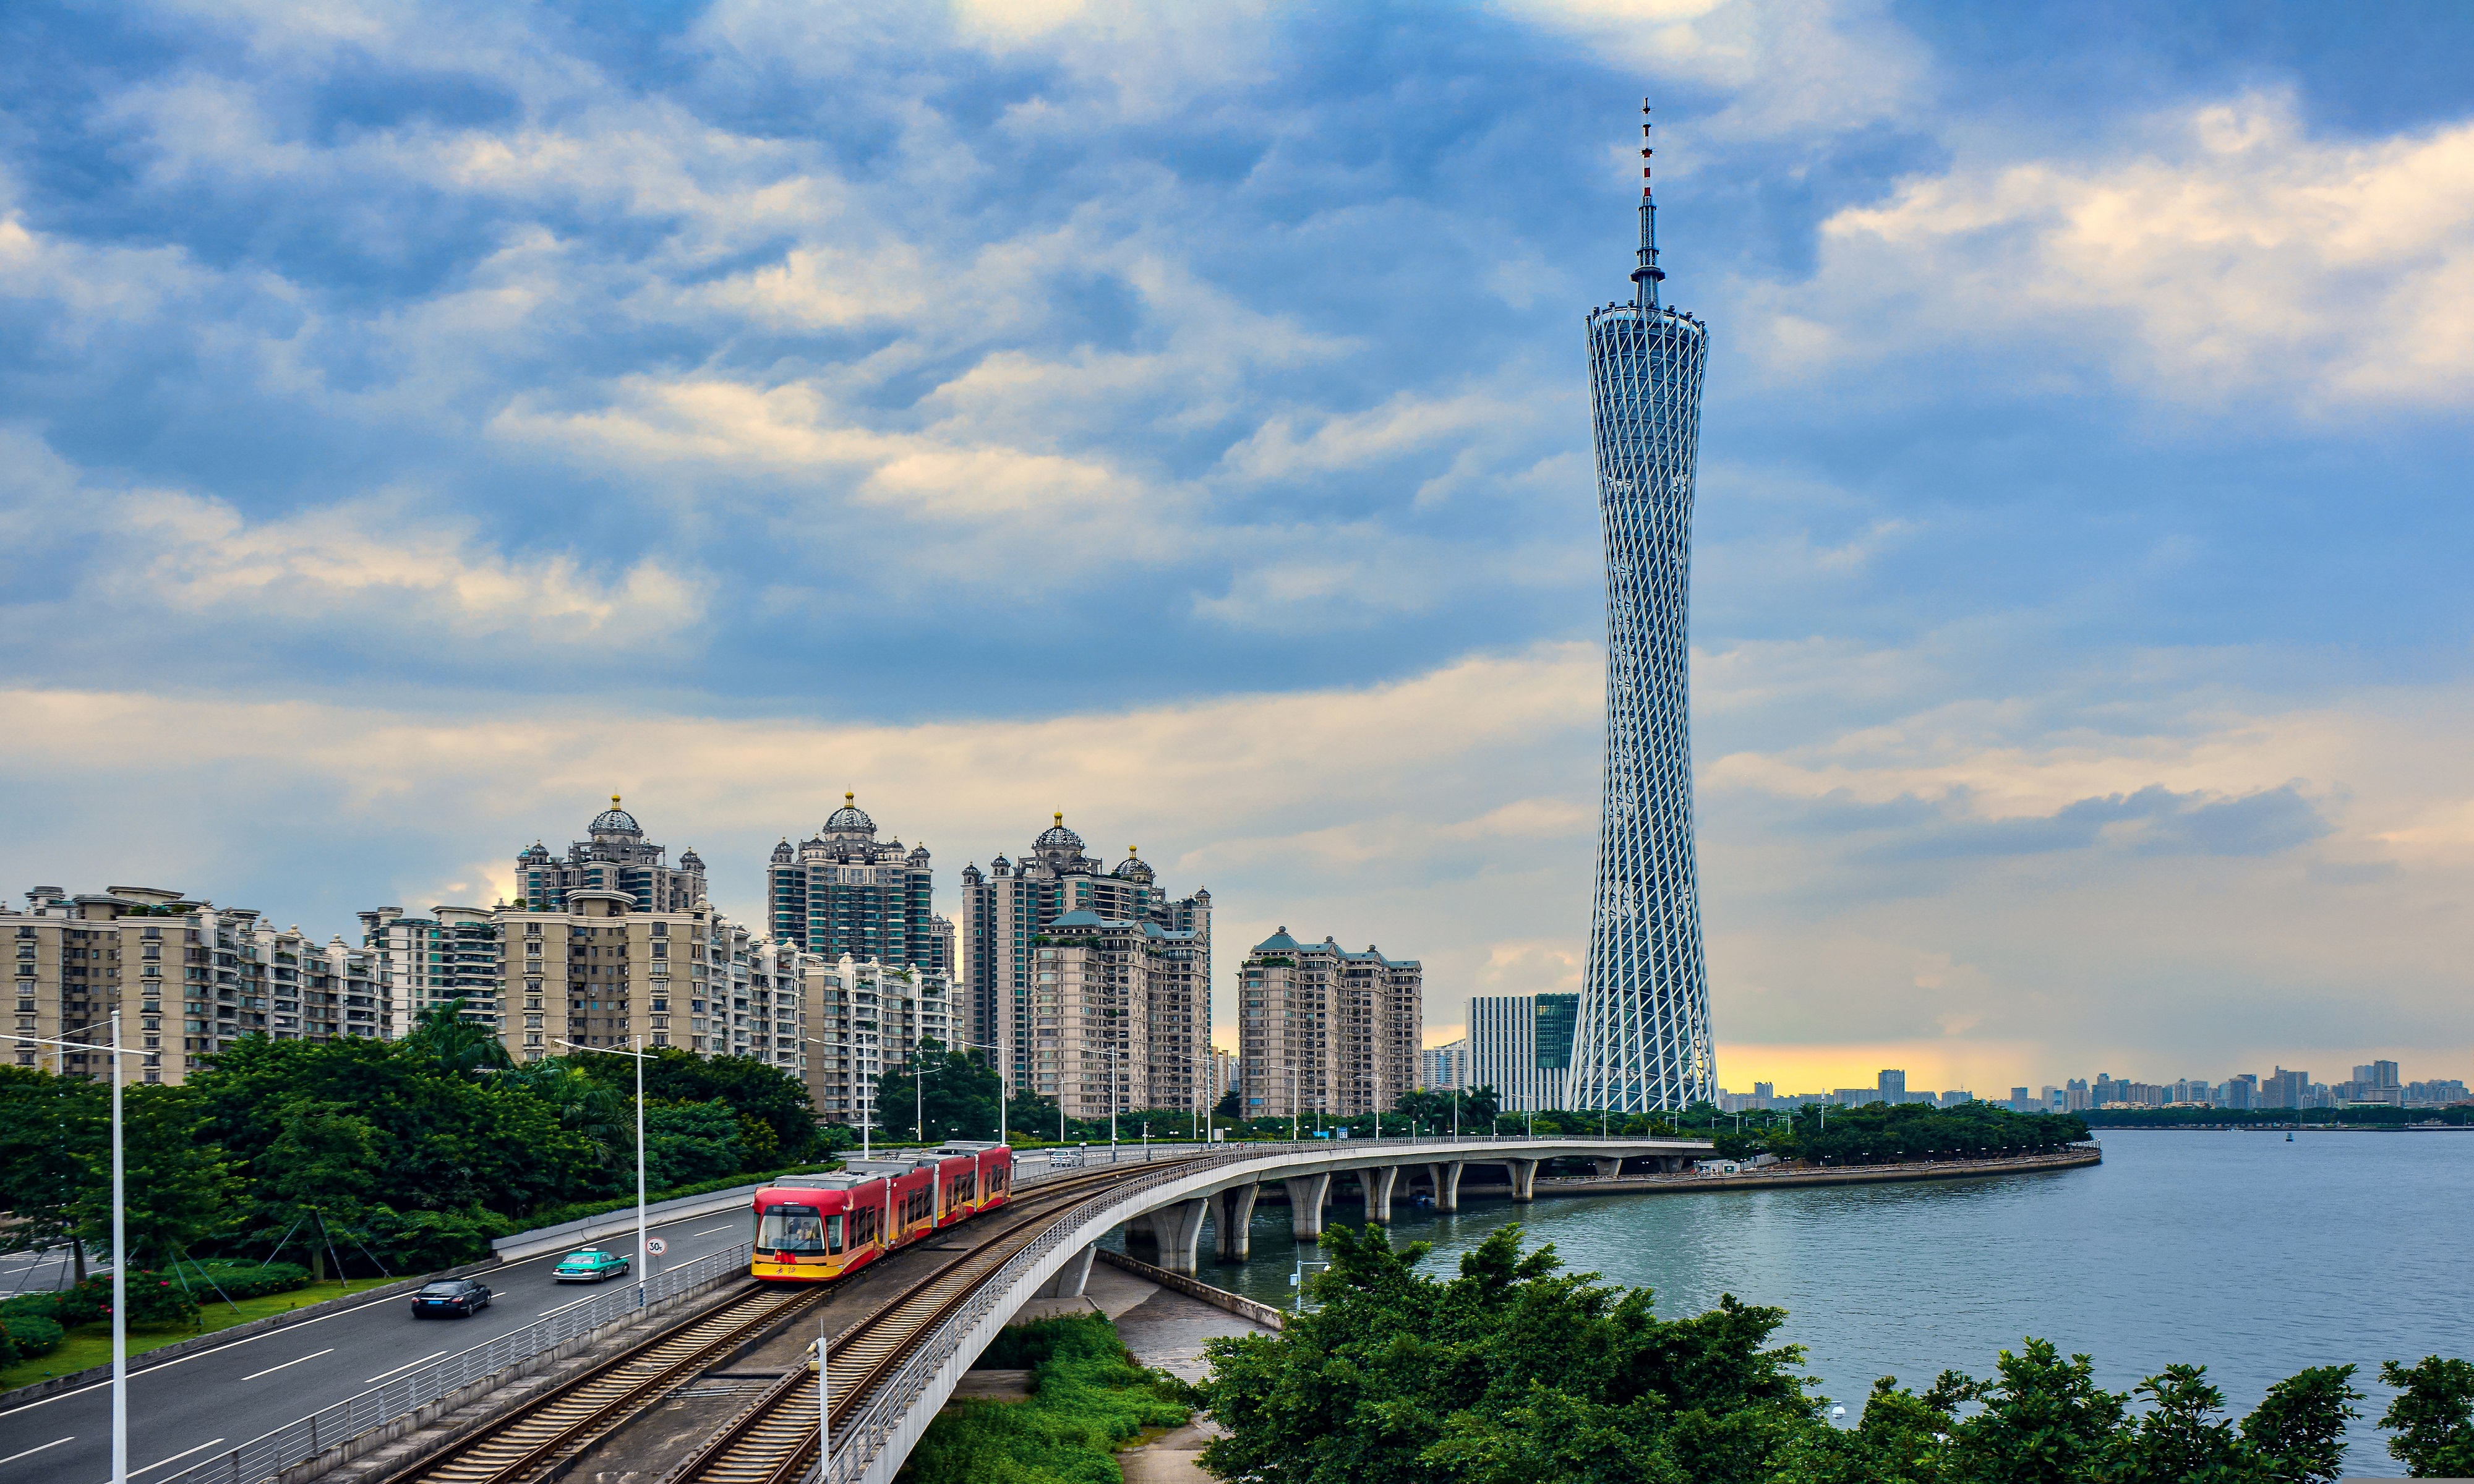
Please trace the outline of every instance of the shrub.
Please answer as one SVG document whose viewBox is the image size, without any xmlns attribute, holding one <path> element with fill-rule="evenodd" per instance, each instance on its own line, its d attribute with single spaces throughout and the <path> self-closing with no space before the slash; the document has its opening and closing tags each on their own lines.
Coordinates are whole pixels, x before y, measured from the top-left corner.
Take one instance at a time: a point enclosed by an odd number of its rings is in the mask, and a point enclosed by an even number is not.
<svg viewBox="0 0 2474 1484">
<path fill-rule="evenodd" d="M 1033 1369 L 1034 1395 L 1029 1402 L 962 1401 L 952 1404 L 932 1423 L 904 1471 L 912 1484 L 1122 1484 L 1114 1448 L 1147 1426 L 1172 1426 L 1187 1421 L 1192 1413 L 1183 1384 L 1132 1363 L 1109 1322 L 1098 1315 L 1061 1317 L 1004 1331 L 988 1353 L 1016 1369 L 1027 1363 Z"/>
<path fill-rule="evenodd" d="M 187 1267 L 184 1275 L 202 1300 L 216 1293 L 236 1301 L 296 1290 L 309 1283 L 309 1269 L 298 1264 L 283 1262 L 259 1263 L 245 1260 L 210 1259 Z M 201 1268 L 211 1283 L 200 1277 Z"/>
<path fill-rule="evenodd" d="M 128 1322 L 134 1326 L 154 1326 L 195 1322 L 199 1312 L 195 1299 L 171 1275 L 146 1270 L 132 1270 L 127 1274 Z M 77 1293 L 90 1296 L 91 1306 L 98 1316 L 109 1316 L 112 1281 L 109 1276 L 97 1276 L 78 1285 Z"/>
<path fill-rule="evenodd" d="M 359 1235 L 370 1251 L 395 1276 L 431 1272 L 481 1260 L 489 1256 L 491 1238 L 502 1222 L 484 1213 L 427 1210 L 398 1212 L 382 1206 L 371 1209 Z M 348 1257 L 358 1257 L 357 1251 L 349 1247 L 343 1249 Z"/>
<path fill-rule="evenodd" d="M 0 1317 L 0 1348 L 15 1352 L 12 1358 L 23 1358 L 48 1353 L 61 1342 L 65 1331 L 54 1319 L 32 1314 L 18 1313 Z"/>
</svg>

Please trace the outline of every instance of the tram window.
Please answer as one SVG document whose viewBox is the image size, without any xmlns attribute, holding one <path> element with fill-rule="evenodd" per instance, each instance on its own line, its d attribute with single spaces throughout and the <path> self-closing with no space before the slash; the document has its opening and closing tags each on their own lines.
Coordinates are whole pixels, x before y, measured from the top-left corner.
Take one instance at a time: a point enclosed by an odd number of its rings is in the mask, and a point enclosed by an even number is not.
<svg viewBox="0 0 2474 1484">
<path fill-rule="evenodd" d="M 837 1213 L 826 1217 L 826 1230 L 827 1249 L 829 1253 L 838 1254 L 844 1251 L 845 1225 L 845 1215 Z"/>
<path fill-rule="evenodd" d="M 784 1205 L 766 1209 L 761 1225 L 757 1244 L 761 1250 L 812 1253 L 826 1251 L 824 1227 L 818 1211 L 811 1207 Z"/>
</svg>

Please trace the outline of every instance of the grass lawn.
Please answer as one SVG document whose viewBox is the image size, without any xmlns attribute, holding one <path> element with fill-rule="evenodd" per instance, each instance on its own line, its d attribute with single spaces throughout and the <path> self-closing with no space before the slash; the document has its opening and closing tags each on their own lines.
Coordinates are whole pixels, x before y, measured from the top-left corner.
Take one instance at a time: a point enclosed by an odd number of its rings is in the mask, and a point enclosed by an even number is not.
<svg viewBox="0 0 2474 1484">
<path fill-rule="evenodd" d="M 250 1321 L 382 1285 L 397 1280 L 372 1278 L 352 1281 L 348 1288 L 332 1281 L 289 1292 L 237 1301 L 237 1311 L 216 1299 L 201 1308 L 202 1328 L 183 1325 L 161 1327 L 131 1327 L 128 1350 L 133 1356 L 202 1333 L 211 1333 Z M 69 1328 L 61 1344 L 48 1354 L 23 1360 L 0 1370 L 0 1390 L 12 1389 L 91 1367 L 109 1365 L 111 1358 L 110 1326 L 106 1321 Z"/>
<path fill-rule="evenodd" d="M 930 1424 L 897 1479 L 897 1484 L 1123 1484 L 1116 1450 L 1191 1419 L 1190 1390 L 1132 1364 L 1109 1320 L 1095 1314 L 1049 1319 L 1005 1330 L 981 1362 L 993 1368 L 1031 1368 L 1034 1392 L 1027 1402 L 968 1400 L 951 1402 Z"/>
</svg>

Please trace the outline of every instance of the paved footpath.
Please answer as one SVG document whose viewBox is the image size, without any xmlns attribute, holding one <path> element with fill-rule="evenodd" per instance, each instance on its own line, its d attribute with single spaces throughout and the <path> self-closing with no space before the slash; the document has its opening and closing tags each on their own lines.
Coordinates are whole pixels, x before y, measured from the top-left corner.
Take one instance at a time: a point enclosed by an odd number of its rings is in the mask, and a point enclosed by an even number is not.
<svg viewBox="0 0 2474 1484">
<path fill-rule="evenodd" d="M 227 1449 L 390 1378 L 414 1365 L 468 1349 L 606 1291 L 604 1285 L 556 1284 L 548 1275 L 562 1254 L 550 1254 L 479 1275 L 496 1291 L 492 1306 L 466 1320 L 415 1320 L 405 1295 L 341 1307 L 331 1314 L 130 1373 L 130 1478 L 144 1484 L 213 1450 Z M 109 1477 L 109 1387 L 104 1382 L 0 1412 L 0 1484 L 106 1484 Z M 670 1246 L 662 1265 L 675 1266 L 748 1239 L 749 1217 L 730 1210 L 655 1227 Z M 633 1232 L 603 1239 L 614 1251 L 632 1249 Z"/>
</svg>

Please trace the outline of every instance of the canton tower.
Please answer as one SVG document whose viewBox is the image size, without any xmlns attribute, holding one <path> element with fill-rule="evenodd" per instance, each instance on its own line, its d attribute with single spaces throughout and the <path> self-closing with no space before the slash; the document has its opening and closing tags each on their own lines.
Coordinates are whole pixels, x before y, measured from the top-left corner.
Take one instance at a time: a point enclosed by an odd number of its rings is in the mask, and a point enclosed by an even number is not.
<svg viewBox="0 0 2474 1484">
<path fill-rule="evenodd" d="M 1589 951 L 1570 1066 L 1566 1107 L 1632 1112 L 1677 1110 L 1716 1096 L 1695 861 L 1688 719 L 1687 612 L 1690 524 L 1708 328 L 1688 314 L 1661 305 L 1650 169 L 1650 128 L 1644 104 L 1639 236 L 1633 300 L 1593 310 L 1587 320 L 1595 452 L 1608 587 L 1606 735 L 1601 832 Z"/>
</svg>

